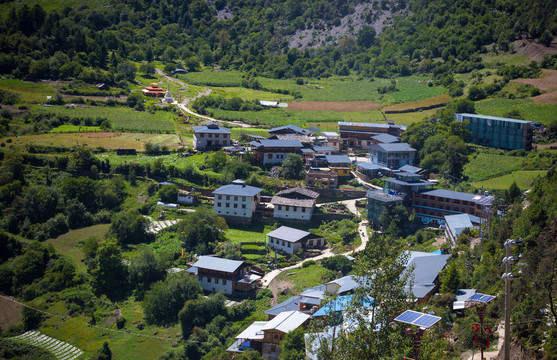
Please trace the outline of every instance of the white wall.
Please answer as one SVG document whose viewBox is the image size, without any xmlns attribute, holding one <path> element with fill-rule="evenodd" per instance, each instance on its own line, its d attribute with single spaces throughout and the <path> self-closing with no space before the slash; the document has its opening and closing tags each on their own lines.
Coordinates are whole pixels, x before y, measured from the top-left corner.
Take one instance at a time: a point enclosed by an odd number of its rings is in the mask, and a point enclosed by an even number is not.
<svg viewBox="0 0 557 360">
<path fill-rule="evenodd" d="M 232 294 L 233 290 L 232 281 L 227 279 L 225 284 L 223 284 L 223 279 L 214 278 L 209 276 L 210 282 L 208 281 L 208 277 L 205 275 L 198 275 L 197 277 L 203 289 L 210 292 L 223 292 L 226 294 Z M 218 279 L 218 284 L 214 284 L 216 279 Z"/>
<path fill-rule="evenodd" d="M 292 254 L 302 247 L 302 246 L 301 242 L 296 243 L 292 243 L 282 240 L 270 237 L 268 243 L 271 248 L 279 250 L 289 254 Z"/>
<path fill-rule="evenodd" d="M 204 133 L 198 134 L 194 133 L 193 141 L 193 145 L 195 149 L 202 150 L 206 148 L 208 141 L 211 141 L 212 146 L 230 146 L 230 134 L 226 134 L 220 133 L 216 134 L 208 133 Z M 215 143 L 218 141 L 218 144 Z"/>
<path fill-rule="evenodd" d="M 274 213 L 273 217 L 276 218 L 290 219 L 299 220 L 309 221 L 311 219 L 313 208 L 304 208 L 297 206 L 274 205 Z"/>
<path fill-rule="evenodd" d="M 256 207 L 256 197 L 241 196 L 225 195 L 215 195 L 214 204 L 214 210 L 215 214 L 223 216 L 233 216 L 240 217 L 251 218 Z M 245 204 L 245 209 L 241 207 Z M 234 205 L 238 206 L 235 209 Z M 228 207 L 225 205 L 228 204 Z"/>
<path fill-rule="evenodd" d="M 263 165 L 274 164 L 280 164 L 285 160 L 289 153 L 285 152 L 281 153 L 270 152 L 268 153 L 264 153 L 263 164 Z M 269 159 L 269 155 L 271 155 L 271 159 Z"/>
</svg>

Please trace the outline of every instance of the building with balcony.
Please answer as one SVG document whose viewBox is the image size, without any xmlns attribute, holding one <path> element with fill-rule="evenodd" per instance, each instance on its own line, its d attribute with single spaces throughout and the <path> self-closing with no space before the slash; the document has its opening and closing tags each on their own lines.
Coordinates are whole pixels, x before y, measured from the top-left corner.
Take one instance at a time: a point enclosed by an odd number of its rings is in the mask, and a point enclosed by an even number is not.
<svg viewBox="0 0 557 360">
<path fill-rule="evenodd" d="M 375 144 L 370 146 L 370 161 L 375 164 L 384 166 L 395 170 L 405 165 L 414 165 L 416 150 L 406 143 L 391 143 L 389 144 Z"/>
</svg>

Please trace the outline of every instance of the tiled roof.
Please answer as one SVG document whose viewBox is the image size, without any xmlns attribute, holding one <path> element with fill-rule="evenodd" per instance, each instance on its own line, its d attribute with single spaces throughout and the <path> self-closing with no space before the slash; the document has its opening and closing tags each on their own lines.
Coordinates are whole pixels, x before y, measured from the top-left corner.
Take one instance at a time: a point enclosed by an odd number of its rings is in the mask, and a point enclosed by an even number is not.
<svg viewBox="0 0 557 360">
<path fill-rule="evenodd" d="M 314 138 L 306 135 L 283 134 L 278 134 L 270 137 L 270 138 L 274 138 L 275 137 L 280 140 L 297 140 L 301 142 L 302 143 L 311 144 L 314 142 Z"/>
<path fill-rule="evenodd" d="M 298 187 L 282 190 L 275 194 L 275 196 L 280 196 L 284 195 L 297 193 L 310 198 L 316 199 L 319 195 L 320 194 L 316 192 L 299 186 Z"/>
<path fill-rule="evenodd" d="M 251 197 L 255 196 L 263 190 L 263 189 L 247 185 L 243 181 L 239 180 L 235 180 L 232 184 L 222 186 L 214 191 L 213 192 L 214 195 L 224 195 L 243 196 L 247 196 Z"/>
<path fill-rule="evenodd" d="M 290 130 L 300 134 L 308 135 L 311 134 L 311 131 L 300 127 L 295 125 L 288 125 L 284 126 L 278 127 L 273 128 L 268 131 L 269 133 L 280 132 L 286 130 Z"/>
<path fill-rule="evenodd" d="M 197 262 L 193 266 L 199 269 L 201 268 L 204 269 L 220 271 L 231 273 L 235 272 L 240 267 L 245 264 L 243 261 L 225 259 L 217 257 L 207 256 L 200 256 Z"/>
<path fill-rule="evenodd" d="M 309 208 L 313 207 L 315 204 L 315 200 L 311 199 L 295 199 L 278 196 L 275 195 L 271 200 L 271 204 L 275 205 L 294 206 Z"/>
</svg>

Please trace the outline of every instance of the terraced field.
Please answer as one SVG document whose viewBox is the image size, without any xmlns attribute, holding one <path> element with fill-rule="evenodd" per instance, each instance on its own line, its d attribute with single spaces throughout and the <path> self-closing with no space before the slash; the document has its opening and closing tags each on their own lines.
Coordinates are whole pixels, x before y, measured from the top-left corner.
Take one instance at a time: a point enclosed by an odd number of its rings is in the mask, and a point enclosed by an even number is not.
<svg viewBox="0 0 557 360">
<path fill-rule="evenodd" d="M 23 334 L 9 339 L 18 342 L 24 343 L 41 348 L 51 353 L 59 360 L 73 360 L 79 358 L 83 353 L 83 351 L 65 342 L 54 339 L 35 330 L 33 331 L 29 331 Z"/>
</svg>

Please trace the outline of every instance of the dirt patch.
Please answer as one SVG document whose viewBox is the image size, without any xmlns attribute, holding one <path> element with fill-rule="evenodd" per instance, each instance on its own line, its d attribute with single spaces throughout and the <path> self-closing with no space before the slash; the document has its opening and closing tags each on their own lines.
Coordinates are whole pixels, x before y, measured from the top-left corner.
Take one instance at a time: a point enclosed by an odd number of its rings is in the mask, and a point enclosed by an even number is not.
<svg viewBox="0 0 557 360">
<path fill-rule="evenodd" d="M 549 144 L 536 144 L 537 149 L 542 149 L 557 150 L 557 143 L 553 143 Z"/>
<path fill-rule="evenodd" d="M 123 134 L 119 133 L 115 133 L 106 132 L 102 133 L 84 133 L 79 135 L 79 137 L 94 138 L 114 138 L 119 137 Z"/>
<path fill-rule="evenodd" d="M 317 111 L 326 111 L 349 112 L 353 112 L 372 111 L 380 109 L 381 105 L 375 102 L 371 101 L 351 101 L 343 102 L 321 101 L 303 101 L 299 102 L 293 102 L 288 104 L 287 110 Z"/>
<path fill-rule="evenodd" d="M 546 93 L 533 97 L 532 98 L 535 104 L 557 104 L 557 70 L 542 69 L 542 75 L 537 79 L 519 79 L 511 80 L 511 82 L 522 84 L 528 84 L 540 89 L 541 90 L 546 92 Z"/>
<path fill-rule="evenodd" d="M 8 329 L 9 327 L 18 323 L 22 318 L 22 306 L 16 303 L 11 301 L 4 298 L 0 298 L 0 327 L 4 330 Z M 11 299 L 16 300 L 14 297 L 7 297 Z"/>
<path fill-rule="evenodd" d="M 286 279 L 277 277 L 276 278 L 272 280 L 268 287 L 272 292 L 273 294 L 273 298 L 271 303 L 271 307 L 277 305 L 278 301 L 278 297 L 280 293 L 286 291 L 290 291 L 294 288 L 294 284 L 290 281 Z"/>
<path fill-rule="evenodd" d="M 116 320 L 122 316 L 122 313 L 120 309 L 115 309 L 113 313 L 113 316 L 112 316 L 106 320 L 106 324 L 110 326 L 112 326 L 116 321 Z"/>
<path fill-rule="evenodd" d="M 118 97 L 112 96 L 106 95 L 108 96 L 96 96 L 78 95 L 66 94 L 62 94 L 63 99 L 77 99 L 81 98 L 85 100 L 106 101 L 110 99 L 114 100 L 121 103 L 125 103 L 127 99 L 127 96 L 123 95 Z"/>
<path fill-rule="evenodd" d="M 557 44 L 556 37 L 553 37 L 552 43 L 550 47 L 546 47 L 545 45 L 538 43 L 532 40 L 525 40 L 527 39 L 518 40 L 513 43 L 514 48 L 518 54 L 521 54 L 526 56 L 532 60 L 539 62 L 543 59 L 544 56 L 550 56 L 557 53 Z"/>
<path fill-rule="evenodd" d="M 436 246 L 439 250 L 443 244 L 447 242 L 446 237 L 444 236 L 438 236 L 440 237 L 436 237 L 435 241 L 432 245 Z"/>
</svg>

